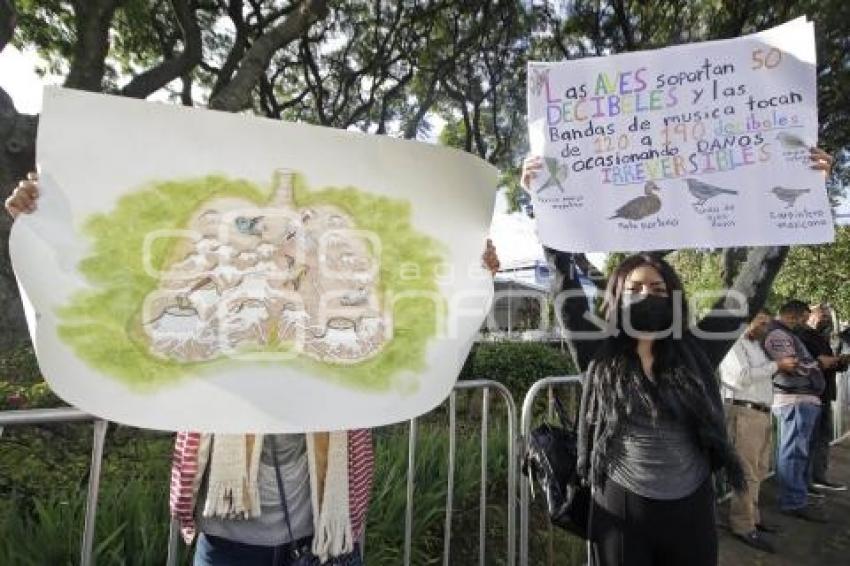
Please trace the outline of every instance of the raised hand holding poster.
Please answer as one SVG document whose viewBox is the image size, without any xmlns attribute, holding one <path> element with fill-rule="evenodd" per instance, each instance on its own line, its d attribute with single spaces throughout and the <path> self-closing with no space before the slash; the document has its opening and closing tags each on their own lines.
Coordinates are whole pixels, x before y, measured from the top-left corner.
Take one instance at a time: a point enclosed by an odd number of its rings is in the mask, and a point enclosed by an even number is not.
<svg viewBox="0 0 850 566">
<path fill-rule="evenodd" d="M 149 428 L 219 432 L 293 432 L 368 427 L 404 420 L 429 410 L 449 394 L 492 299 L 492 279 L 480 262 L 493 208 L 497 172 L 492 166 L 468 154 L 443 147 L 303 125 L 52 88 L 47 90 L 37 138 L 41 196 L 38 211 L 17 220 L 9 244 L 40 366 L 52 389 L 69 403 L 106 419 Z"/>
<path fill-rule="evenodd" d="M 814 31 L 812 24 L 800 19 L 764 32 L 739 38 L 557 63 L 530 63 L 528 85 L 530 152 L 543 157 L 543 168 L 530 189 L 543 245 L 566 251 L 625 251 L 689 247 L 716 247 L 829 242 L 834 238 L 833 220 L 822 174 L 808 168 L 809 148 L 817 143 L 817 122 Z"/>
</svg>

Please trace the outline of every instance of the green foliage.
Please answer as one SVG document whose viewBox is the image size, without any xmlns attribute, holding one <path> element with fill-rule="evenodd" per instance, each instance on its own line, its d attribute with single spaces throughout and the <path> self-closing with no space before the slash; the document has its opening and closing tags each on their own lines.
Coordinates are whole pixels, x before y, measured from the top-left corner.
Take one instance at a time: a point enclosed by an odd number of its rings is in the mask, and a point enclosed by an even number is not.
<svg viewBox="0 0 850 566">
<path fill-rule="evenodd" d="M 720 252 L 706 252 L 695 250 L 679 250 L 666 258 L 678 273 L 684 285 L 687 298 L 698 315 L 707 312 L 716 302 L 718 297 L 717 293 L 723 290 L 724 286 L 721 278 L 720 259 Z"/>
<path fill-rule="evenodd" d="M 0 564 L 31 565 L 76 565 L 84 513 L 89 427 L 64 428 L 70 442 L 39 441 L 45 430 L 16 431 L 0 444 Z M 168 473 L 171 437 L 121 428 L 108 434 L 97 520 L 96 553 L 99 565 L 162 565 L 165 560 L 168 531 Z M 376 431 L 376 474 L 367 530 L 367 550 L 370 564 L 399 564 L 403 551 L 406 486 L 407 438 L 405 425 Z M 413 563 L 423 565 L 440 563 L 446 498 L 448 441 L 445 420 L 421 422 L 417 446 L 413 544 Z M 480 491 L 480 438 L 473 425 L 461 423 L 457 443 L 458 458 L 455 478 L 453 536 L 453 564 L 466 565 L 477 559 L 478 498 Z M 495 423 L 488 436 L 488 564 L 505 564 L 506 478 L 507 455 L 504 428 Z"/>
<path fill-rule="evenodd" d="M 462 370 L 460 379 L 488 379 L 500 382 L 507 386 L 517 403 L 521 403 L 529 387 L 536 381 L 545 377 L 576 374 L 575 368 L 568 355 L 551 346 L 537 342 L 486 342 L 476 344 Z"/>
<path fill-rule="evenodd" d="M 376 479 L 367 528 L 367 555 L 369 564 L 400 564 L 403 557 L 407 470 L 406 464 L 408 444 L 405 426 L 376 433 Z M 411 563 L 416 564 L 439 564 L 441 560 L 448 474 L 448 443 L 446 422 L 431 421 L 420 424 L 416 453 L 416 482 L 414 496 L 413 545 Z M 463 455 L 456 460 L 452 539 L 453 564 L 470 564 L 477 558 L 477 543 L 478 499 L 480 487 L 480 436 L 462 425 L 467 433 L 459 432 L 457 440 L 457 454 Z M 507 464 L 506 442 L 502 426 L 492 426 L 488 438 L 488 468 L 491 481 L 488 485 L 488 500 L 493 507 L 488 522 L 504 521 L 506 494 L 505 471 Z M 498 549 L 489 553 L 488 564 L 504 564 L 504 529 L 492 534 Z"/>
<path fill-rule="evenodd" d="M 14 428 L 6 430 L 0 444 L 0 564 L 29 565 L 78 565 L 80 542 L 85 512 L 85 503 L 91 445 L 91 427 L 86 425 L 53 425 L 33 428 Z M 136 566 L 163 564 L 168 537 L 168 481 L 171 447 L 171 436 L 118 427 L 109 433 L 104 456 L 101 488 L 98 507 L 95 554 L 99 564 Z"/>
<path fill-rule="evenodd" d="M 828 302 L 834 306 L 842 321 L 850 321 L 850 226 L 836 227 L 836 238 L 833 244 L 810 246 L 796 246 L 791 249 L 787 258 L 773 285 L 768 305 L 774 310 L 789 300 L 798 299 L 811 302 Z"/>
<path fill-rule="evenodd" d="M 0 410 L 55 407 L 63 404 L 42 379 L 40 373 L 32 347 L 28 345 L 6 352 L 0 359 Z"/>
</svg>

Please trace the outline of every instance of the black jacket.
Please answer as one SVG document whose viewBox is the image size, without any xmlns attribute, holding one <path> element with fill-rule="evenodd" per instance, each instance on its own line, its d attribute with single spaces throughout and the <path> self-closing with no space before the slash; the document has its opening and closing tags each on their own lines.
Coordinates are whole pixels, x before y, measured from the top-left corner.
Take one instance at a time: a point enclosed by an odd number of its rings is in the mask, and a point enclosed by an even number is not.
<svg viewBox="0 0 850 566">
<path fill-rule="evenodd" d="M 702 320 L 695 332 L 687 331 L 680 341 L 691 361 L 692 370 L 703 380 L 702 385 L 709 398 L 685 399 L 690 406 L 704 406 L 705 410 L 698 415 L 699 423 L 691 425 L 698 445 L 707 456 L 712 471 L 725 470 L 727 481 L 739 492 L 746 489 L 743 472 L 738 456 L 728 437 L 716 369 L 731 347 L 742 329 L 743 319 L 708 317 Z M 594 359 L 589 366 L 583 386 L 578 433 L 578 469 L 580 476 L 594 485 L 603 484 L 608 463 L 607 441 L 616 431 L 595 398 L 594 389 Z M 701 331 L 716 333 L 710 337 L 695 335 Z M 725 333 L 725 338 L 718 338 L 717 333 Z"/>
<path fill-rule="evenodd" d="M 834 352 L 825 336 L 811 327 L 805 326 L 798 330 L 797 334 L 811 355 L 816 359 L 820 356 L 834 356 Z M 825 387 L 823 392 L 820 397 L 822 401 L 826 402 L 836 400 L 836 369 L 829 369 L 821 368 L 822 373 L 825 381 Z"/>
</svg>

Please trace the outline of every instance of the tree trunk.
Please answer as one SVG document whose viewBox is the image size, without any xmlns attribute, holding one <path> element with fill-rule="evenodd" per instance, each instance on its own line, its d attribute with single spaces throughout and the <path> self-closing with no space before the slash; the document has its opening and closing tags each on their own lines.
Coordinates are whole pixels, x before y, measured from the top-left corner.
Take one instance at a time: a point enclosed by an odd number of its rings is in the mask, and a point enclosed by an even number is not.
<svg viewBox="0 0 850 566">
<path fill-rule="evenodd" d="M 105 70 L 105 59 L 109 49 L 109 31 L 116 7 L 122 0 L 78 0 L 73 3 L 74 7 L 77 38 L 74 46 L 71 64 L 64 86 L 74 88 L 96 92 L 100 92 L 103 87 L 102 83 Z"/>
<path fill-rule="evenodd" d="M 326 0 L 303 0 L 297 9 L 292 12 L 283 22 L 257 39 L 241 60 L 240 66 L 233 79 L 210 99 L 208 107 L 218 110 L 237 112 L 250 107 L 252 103 L 251 94 L 268 68 L 270 61 L 276 52 L 304 34 L 313 23 L 325 17 L 328 10 Z"/>
<path fill-rule="evenodd" d="M 0 195 L 4 201 L 9 195 L 19 179 L 24 178 L 27 172 L 34 169 L 35 155 L 35 137 L 38 117 L 18 113 L 11 99 L 5 91 L 0 89 L 0 156 Z M 8 251 L 8 241 L 12 220 L 4 210 L 0 215 L 0 350 L 6 350 L 26 342 L 28 338 L 26 324 Z"/>
</svg>

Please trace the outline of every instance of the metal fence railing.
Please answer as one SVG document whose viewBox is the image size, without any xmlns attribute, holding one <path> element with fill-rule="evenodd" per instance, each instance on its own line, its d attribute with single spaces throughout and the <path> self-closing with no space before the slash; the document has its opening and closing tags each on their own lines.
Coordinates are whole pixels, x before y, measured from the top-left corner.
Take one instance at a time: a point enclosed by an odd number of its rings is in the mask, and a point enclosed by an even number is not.
<svg viewBox="0 0 850 566">
<path fill-rule="evenodd" d="M 449 432 L 447 488 L 442 563 L 446 566 L 450 563 L 452 544 L 452 524 L 454 508 L 457 426 L 457 394 L 461 391 L 481 391 L 481 437 L 478 553 L 479 565 L 486 565 L 487 488 L 490 471 L 487 466 L 491 395 L 494 391 L 502 400 L 506 406 L 508 463 L 506 496 L 507 508 L 506 550 L 508 566 L 514 566 L 517 561 L 517 540 L 520 566 L 528 566 L 529 554 L 529 525 L 530 489 L 528 477 L 518 475 L 520 458 L 533 423 L 535 402 L 541 391 L 546 390 L 549 398 L 548 411 L 551 418 L 552 406 L 552 391 L 557 387 L 581 386 L 581 376 L 549 377 L 535 382 L 529 389 L 524 399 L 519 426 L 517 428 L 517 407 L 508 389 L 502 383 L 486 380 L 459 381 L 448 398 Z M 5 427 L 62 423 L 93 422 L 93 440 L 84 525 L 80 551 L 80 566 L 92 566 L 95 526 L 104 444 L 108 423 L 74 408 L 0 411 L 0 435 Z M 419 417 L 408 422 L 407 498 L 405 515 L 404 566 L 410 566 L 415 502 L 415 470 Z M 837 375 L 837 399 L 833 406 L 834 431 L 835 443 L 850 434 L 850 371 Z M 167 566 L 176 566 L 181 542 L 176 524 L 172 522 L 169 539 Z M 517 488 L 519 492 L 519 533 L 516 528 L 517 508 Z"/>
<path fill-rule="evenodd" d="M 520 428 L 520 438 L 523 451 L 531 431 L 534 416 L 533 411 L 538 394 L 543 390 L 547 390 L 549 400 L 548 411 L 551 415 L 551 409 L 554 387 L 581 386 L 582 376 L 575 375 L 573 376 L 549 377 L 537 381 L 530 387 L 523 401 Z M 529 554 L 529 520 L 530 498 L 530 485 L 528 476 L 522 475 L 519 482 L 520 496 L 520 520 L 519 541 L 520 553 L 519 562 L 520 566 L 528 566 Z"/>
<path fill-rule="evenodd" d="M 534 416 L 533 411 L 537 397 L 543 389 L 547 390 L 549 400 L 548 407 L 549 419 L 552 415 L 552 392 L 554 387 L 575 386 L 581 387 L 582 376 L 549 377 L 539 380 L 530 387 L 523 401 L 520 426 L 520 440 L 521 450 L 525 450 L 525 442 L 530 433 Z M 850 437 L 850 371 L 836 375 L 836 384 L 837 388 L 836 401 L 832 404 L 833 414 L 833 445 Z M 522 474 L 519 481 L 520 497 L 519 562 L 520 566 L 528 566 L 529 556 L 529 526 L 530 494 L 529 479 Z M 730 493 L 723 491 L 719 494 L 721 500 L 729 497 Z M 773 467 L 768 477 L 773 476 Z"/>
<path fill-rule="evenodd" d="M 454 497 L 454 474 L 456 463 L 456 399 L 458 391 L 469 390 L 480 390 L 482 395 L 481 422 L 481 461 L 480 465 L 481 481 L 479 501 L 479 565 L 484 566 L 486 562 L 486 523 L 488 474 L 487 463 L 487 445 L 489 430 L 489 406 L 490 390 L 495 391 L 502 399 L 506 406 L 508 463 L 507 478 L 507 566 L 514 566 L 516 559 L 516 534 L 515 530 L 516 508 L 516 489 L 518 461 L 516 446 L 516 405 L 508 389 L 501 383 L 488 380 L 458 381 L 449 398 L 449 436 L 448 483 L 444 532 L 443 565 L 449 566 L 451 554 L 451 533 Z M 406 513 L 405 524 L 404 566 L 410 566 L 411 558 L 415 481 L 415 460 L 418 419 L 414 418 L 409 423 L 409 436 Z"/>
<path fill-rule="evenodd" d="M 505 404 L 507 425 L 506 438 L 508 457 L 506 500 L 507 515 L 506 544 L 507 566 L 514 566 L 516 562 L 517 446 L 517 411 L 515 402 L 508 389 L 502 383 L 486 380 L 459 381 L 448 398 L 449 434 L 448 481 L 444 525 L 443 565 L 448 565 L 451 557 L 451 534 L 454 505 L 454 474 L 457 460 L 456 447 L 457 434 L 456 423 L 456 404 L 458 391 L 481 391 L 481 447 L 478 546 L 479 565 L 486 565 L 487 494 L 489 471 L 487 467 L 491 393 L 495 393 Z M 73 408 L 0 411 L 0 435 L 4 427 L 58 423 L 92 422 L 94 435 L 83 533 L 80 554 L 80 566 L 91 566 L 95 563 L 93 554 L 95 525 L 104 445 L 108 422 Z M 414 497 L 416 480 L 415 476 L 416 446 L 419 417 L 409 421 L 407 491 L 405 520 L 404 565 L 410 566 L 415 501 Z M 179 547 L 182 542 L 176 522 L 172 520 L 169 531 L 167 566 L 176 566 L 179 559 Z M 365 552 L 365 540 L 361 540 L 361 545 Z"/>
<path fill-rule="evenodd" d="M 836 375 L 836 400 L 833 404 L 833 431 L 834 443 L 838 442 L 850 433 L 850 370 Z"/>
<path fill-rule="evenodd" d="M 91 566 L 93 562 L 93 550 L 96 514 L 98 501 L 103 450 L 108 423 L 74 408 L 18 410 L 0 412 L 0 433 L 6 427 L 78 422 L 93 422 L 93 440 L 83 533 L 81 542 L 80 559 L 81 566 Z"/>
<path fill-rule="evenodd" d="M 488 380 L 458 381 L 447 401 L 449 421 L 447 485 L 442 564 L 448 566 L 451 559 L 452 526 L 455 488 L 454 475 L 457 459 L 456 447 L 457 433 L 456 423 L 457 411 L 457 394 L 461 391 L 481 391 L 481 437 L 479 515 L 478 549 L 479 566 L 486 565 L 487 492 L 489 472 L 487 468 L 491 391 L 500 396 L 506 407 L 508 464 L 506 497 L 507 515 L 506 539 L 507 566 L 516 566 L 516 499 L 518 470 L 517 437 L 517 411 L 515 402 L 509 390 L 501 383 Z M 408 451 L 403 559 L 404 566 L 410 566 L 412 562 L 412 553 L 416 482 L 416 451 L 420 417 L 408 421 Z M 172 520 L 167 566 L 176 566 L 180 539 L 176 526 Z M 366 556 L 368 537 L 361 539 L 361 549 Z"/>
</svg>

